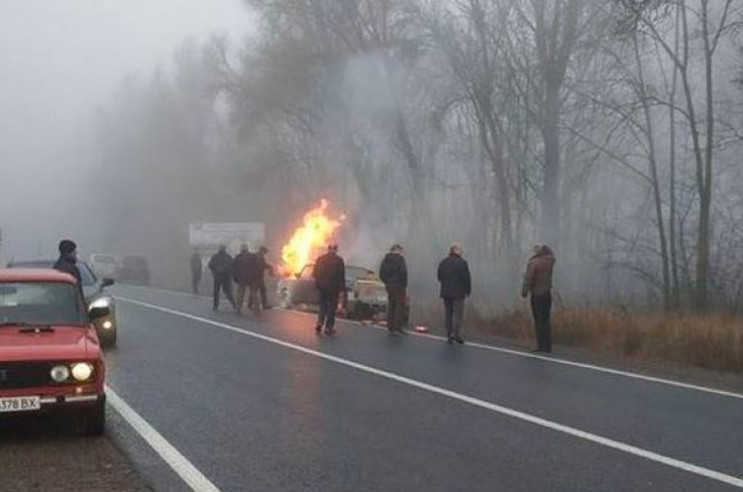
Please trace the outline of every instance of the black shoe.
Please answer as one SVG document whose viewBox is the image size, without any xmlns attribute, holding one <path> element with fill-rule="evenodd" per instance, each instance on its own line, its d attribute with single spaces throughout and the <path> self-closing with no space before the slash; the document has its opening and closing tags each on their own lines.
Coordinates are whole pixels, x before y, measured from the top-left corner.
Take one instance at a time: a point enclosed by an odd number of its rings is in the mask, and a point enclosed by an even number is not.
<svg viewBox="0 0 743 492">
<path fill-rule="evenodd" d="M 263 307 L 264 310 L 269 310 L 273 309 L 273 306 L 268 305 L 266 305 L 264 306 Z"/>
<path fill-rule="evenodd" d="M 322 335 L 322 325 L 316 325 L 315 330 L 316 334 L 320 335 L 321 333 Z"/>
<path fill-rule="evenodd" d="M 453 340 L 460 344 L 461 345 L 465 343 L 465 341 L 458 335 L 457 335 L 453 337 Z"/>
</svg>

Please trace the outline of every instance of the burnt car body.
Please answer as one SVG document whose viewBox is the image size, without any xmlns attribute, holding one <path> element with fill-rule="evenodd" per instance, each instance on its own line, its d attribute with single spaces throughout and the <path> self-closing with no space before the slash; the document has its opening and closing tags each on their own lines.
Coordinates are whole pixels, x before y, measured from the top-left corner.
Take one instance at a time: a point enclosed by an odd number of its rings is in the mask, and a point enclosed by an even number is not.
<svg viewBox="0 0 743 492">
<path fill-rule="evenodd" d="M 102 435 L 105 425 L 105 367 L 98 337 L 91 321 L 108 313 L 107 307 L 95 307 L 88 310 L 71 275 L 49 269 L 0 269 L 0 416 L 55 412 L 70 413 L 77 417 L 83 434 Z"/>
<path fill-rule="evenodd" d="M 87 263 L 79 261 L 77 265 L 81 275 L 83 291 L 87 305 L 91 307 L 105 307 L 109 310 L 107 315 L 93 321 L 100 341 L 104 347 L 112 347 L 116 345 L 118 326 L 116 314 L 116 308 L 114 299 L 106 289 L 114 284 L 114 280 L 109 278 L 98 278 Z M 7 264 L 8 268 L 53 269 L 55 261 L 48 259 L 16 261 Z"/>
<path fill-rule="evenodd" d="M 359 266 L 346 266 L 346 285 L 345 294 L 340 301 L 340 313 L 355 319 L 373 318 L 386 313 L 388 301 L 385 287 L 374 271 Z M 300 305 L 317 306 L 319 302 L 319 294 L 312 276 L 314 264 L 308 264 L 297 275 L 280 279 L 277 285 L 277 294 L 281 307 L 289 309 Z"/>
<path fill-rule="evenodd" d="M 149 264 L 146 258 L 142 256 L 132 255 L 123 257 L 121 261 L 120 265 L 116 271 L 116 280 L 122 283 L 142 285 L 149 285 L 150 281 L 150 275 Z"/>
</svg>

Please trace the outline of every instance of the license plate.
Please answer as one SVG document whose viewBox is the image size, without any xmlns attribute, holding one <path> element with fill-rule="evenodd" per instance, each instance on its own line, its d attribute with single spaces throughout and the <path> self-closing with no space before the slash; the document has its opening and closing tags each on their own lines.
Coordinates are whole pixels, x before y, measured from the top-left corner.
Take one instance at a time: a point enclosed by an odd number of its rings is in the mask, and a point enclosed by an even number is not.
<svg viewBox="0 0 743 492">
<path fill-rule="evenodd" d="M 17 412 L 36 411 L 41 409 L 40 396 L 29 396 L 27 397 L 12 397 L 0 398 L 0 413 L 5 412 Z"/>
</svg>

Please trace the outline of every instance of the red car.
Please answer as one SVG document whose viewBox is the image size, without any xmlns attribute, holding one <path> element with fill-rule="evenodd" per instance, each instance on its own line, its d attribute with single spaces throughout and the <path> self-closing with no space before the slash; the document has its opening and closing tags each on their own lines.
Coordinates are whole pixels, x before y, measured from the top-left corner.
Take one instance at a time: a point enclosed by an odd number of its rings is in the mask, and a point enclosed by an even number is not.
<svg viewBox="0 0 743 492">
<path fill-rule="evenodd" d="M 108 315 L 107 307 L 98 307 L 86 312 L 85 304 L 72 276 L 52 270 L 0 269 L 0 419 L 3 415 L 54 412 L 71 412 L 77 416 L 82 432 L 88 435 L 101 435 L 105 426 L 105 394 L 104 390 L 105 370 L 101 347 L 92 320 Z"/>
</svg>

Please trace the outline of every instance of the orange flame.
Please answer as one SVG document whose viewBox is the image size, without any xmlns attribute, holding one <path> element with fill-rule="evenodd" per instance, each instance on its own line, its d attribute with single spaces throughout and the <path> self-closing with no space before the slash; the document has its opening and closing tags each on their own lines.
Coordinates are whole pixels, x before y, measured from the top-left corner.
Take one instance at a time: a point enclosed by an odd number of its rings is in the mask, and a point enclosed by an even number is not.
<svg viewBox="0 0 743 492">
<path fill-rule="evenodd" d="M 280 270 L 283 275 L 298 274 L 305 265 L 312 262 L 320 249 L 325 247 L 342 224 L 346 216 L 341 216 L 337 219 L 330 218 L 327 214 L 329 203 L 324 198 L 318 206 L 304 215 L 303 224 L 294 233 L 289 241 L 282 249 L 282 260 L 283 264 Z"/>
</svg>

